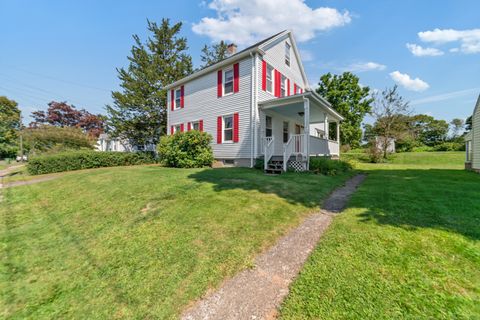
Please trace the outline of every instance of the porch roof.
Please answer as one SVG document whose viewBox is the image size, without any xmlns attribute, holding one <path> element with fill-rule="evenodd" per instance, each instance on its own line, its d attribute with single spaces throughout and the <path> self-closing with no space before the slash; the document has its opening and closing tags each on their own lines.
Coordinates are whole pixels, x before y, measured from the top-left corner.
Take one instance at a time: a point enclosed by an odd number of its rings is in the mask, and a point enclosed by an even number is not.
<svg viewBox="0 0 480 320">
<path fill-rule="evenodd" d="M 470 141 L 473 140 L 472 133 L 472 131 L 470 131 L 464 136 L 464 140 L 466 141 Z"/>
<path fill-rule="evenodd" d="M 278 107 L 283 106 L 297 106 L 303 108 L 303 99 L 305 98 L 310 100 L 310 104 L 321 108 L 322 109 L 337 121 L 343 121 L 344 119 L 341 115 L 332 108 L 329 102 L 315 92 L 313 91 L 306 91 L 305 93 L 299 94 L 294 95 L 281 98 L 276 98 L 258 103 L 262 109 L 269 109 Z"/>
</svg>

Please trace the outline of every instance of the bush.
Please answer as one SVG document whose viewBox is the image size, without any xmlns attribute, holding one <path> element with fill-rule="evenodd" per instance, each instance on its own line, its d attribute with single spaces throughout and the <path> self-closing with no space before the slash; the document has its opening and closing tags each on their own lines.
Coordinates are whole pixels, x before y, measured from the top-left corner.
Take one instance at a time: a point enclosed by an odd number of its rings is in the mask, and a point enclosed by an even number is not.
<svg viewBox="0 0 480 320">
<path fill-rule="evenodd" d="M 402 139 L 396 141 L 396 147 L 395 145 L 396 152 L 400 153 L 403 152 L 410 152 L 414 151 L 415 148 L 424 147 L 424 145 L 422 142 L 412 139 Z"/>
<path fill-rule="evenodd" d="M 372 163 L 379 163 L 384 161 L 383 154 L 382 150 L 381 150 L 378 148 L 376 146 L 373 142 L 367 150 L 367 153 L 369 161 Z"/>
<path fill-rule="evenodd" d="M 352 169 L 352 165 L 350 163 L 340 160 L 333 160 L 327 157 L 310 157 L 310 171 L 316 173 L 320 173 L 326 175 L 332 176 L 348 171 Z"/>
<path fill-rule="evenodd" d="M 210 143 L 213 137 L 209 134 L 195 130 L 186 132 L 179 132 L 169 136 L 162 137 L 157 148 L 161 162 L 165 165 L 170 167 L 191 168 L 207 166 L 211 166 L 213 162 L 213 152 L 211 148 Z"/>
<path fill-rule="evenodd" d="M 255 162 L 254 168 L 260 170 L 264 170 L 264 159 L 262 158 L 257 158 Z"/>
<path fill-rule="evenodd" d="M 150 153 L 134 153 L 112 152 L 86 151 L 72 151 L 70 152 L 65 152 L 52 155 L 46 155 L 34 157 L 28 161 L 27 168 L 28 172 L 33 175 L 76 170 L 93 168 L 119 166 L 136 165 L 154 163 L 155 160 Z"/>
<path fill-rule="evenodd" d="M 454 142 L 444 142 L 442 143 L 437 145 L 433 147 L 434 151 L 465 151 L 465 145 L 464 143 Z"/>
</svg>

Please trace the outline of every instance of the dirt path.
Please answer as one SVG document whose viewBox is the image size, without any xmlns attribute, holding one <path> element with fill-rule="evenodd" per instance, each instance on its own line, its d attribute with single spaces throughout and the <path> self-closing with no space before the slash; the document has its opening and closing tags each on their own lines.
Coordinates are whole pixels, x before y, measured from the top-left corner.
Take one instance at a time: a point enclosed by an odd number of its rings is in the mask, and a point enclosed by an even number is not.
<svg viewBox="0 0 480 320">
<path fill-rule="evenodd" d="M 5 183 L 4 182 L 4 178 L 7 176 L 16 169 L 20 168 L 20 167 L 24 166 L 23 164 L 21 165 L 17 165 L 6 168 L 8 169 L 0 170 L 0 189 L 10 187 L 20 186 L 24 185 L 28 185 L 40 182 L 51 180 L 56 178 L 59 176 L 48 176 L 40 177 L 28 180 L 22 180 Z"/>
<path fill-rule="evenodd" d="M 282 238 L 269 250 L 255 259 L 255 268 L 243 271 L 227 281 L 215 292 L 208 295 L 194 305 L 181 316 L 183 320 L 203 319 L 276 319 L 277 310 L 281 303 L 288 293 L 289 285 L 298 274 L 307 258 L 315 247 L 321 236 L 331 223 L 333 216 L 344 208 L 350 196 L 363 181 L 366 175 L 357 175 L 346 182 L 345 186 L 335 190 L 324 203 L 320 212 L 309 217 L 298 227 Z"/>
</svg>

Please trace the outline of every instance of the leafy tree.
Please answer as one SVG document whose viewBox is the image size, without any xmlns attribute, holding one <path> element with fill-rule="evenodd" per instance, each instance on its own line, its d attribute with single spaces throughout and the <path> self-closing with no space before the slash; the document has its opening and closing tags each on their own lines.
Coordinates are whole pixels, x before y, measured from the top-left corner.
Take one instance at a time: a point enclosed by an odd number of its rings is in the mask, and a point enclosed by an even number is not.
<svg viewBox="0 0 480 320">
<path fill-rule="evenodd" d="M 127 139 L 135 145 L 142 146 L 158 143 L 160 136 L 166 133 L 166 123 L 167 93 L 164 87 L 192 73 L 192 58 L 185 52 L 188 48 L 186 38 L 178 36 L 183 23 L 177 23 L 171 26 L 169 19 L 163 19 L 159 26 L 154 22 L 148 21 L 148 31 L 153 35 L 143 44 L 138 35 L 133 36 L 135 43 L 132 48 L 128 68 L 117 69 L 119 78 L 121 82 L 122 91 L 113 91 L 112 96 L 114 101 L 112 106 L 107 105 L 108 118 L 108 125 L 113 129 L 112 136 L 119 136 Z"/>
<path fill-rule="evenodd" d="M 396 85 L 392 88 L 387 88 L 380 93 L 376 93 L 373 95 L 374 99 L 372 113 L 376 121 L 375 126 L 375 130 L 380 140 L 379 144 L 382 148 L 383 158 L 387 159 L 388 151 L 389 139 L 393 138 L 397 139 L 405 133 L 404 121 L 409 112 L 409 103 L 403 99 L 397 91 L 398 87 Z"/>
<path fill-rule="evenodd" d="M 412 129 L 417 140 L 421 142 L 426 145 L 432 146 L 438 143 L 445 141 L 447 136 L 449 127 L 448 123 L 444 120 L 437 120 L 431 116 L 422 114 L 418 114 L 411 117 L 411 121 L 410 125 Z"/>
<path fill-rule="evenodd" d="M 73 127 L 80 128 L 85 132 L 94 137 L 97 137 L 103 132 L 105 117 L 101 115 L 94 115 L 84 109 L 77 110 L 75 106 L 67 104 L 66 102 L 59 102 L 53 101 L 48 104 L 47 112 L 41 110 L 32 112 L 32 117 L 34 121 L 30 123 L 30 127 L 35 127 L 41 125 L 50 125 L 60 127 Z"/>
<path fill-rule="evenodd" d="M 473 120 L 472 116 L 469 116 L 465 121 L 465 132 L 467 132 L 471 131 L 473 123 L 471 122 L 473 122 L 472 118 Z"/>
<path fill-rule="evenodd" d="M 340 138 L 342 144 L 347 144 L 354 148 L 359 146 L 362 136 L 361 124 L 366 114 L 370 112 L 373 99 L 369 97 L 370 89 L 359 85 L 359 78 L 350 72 L 346 72 L 341 75 L 332 75 L 330 72 L 320 77 L 319 87 L 315 91 L 328 100 L 334 109 L 342 115 L 345 119 L 341 124 L 341 131 Z"/>
<path fill-rule="evenodd" d="M 17 149 L 17 143 L 18 135 L 17 134 L 21 127 L 21 113 L 18 107 L 18 103 L 13 100 L 11 100 L 4 96 L 0 96 L 0 158 L 9 157 L 15 156 Z"/>
<path fill-rule="evenodd" d="M 228 56 L 228 46 L 223 40 L 218 43 L 211 46 L 205 45 L 202 50 L 201 59 L 202 63 L 201 68 L 204 68 L 214 64 L 224 59 Z"/>
<path fill-rule="evenodd" d="M 460 134 L 460 132 L 464 129 L 465 123 L 463 119 L 455 118 L 450 122 L 450 124 L 452 131 L 452 137 L 453 139 L 457 138 Z"/>
<path fill-rule="evenodd" d="M 363 137 L 363 141 L 368 142 L 375 140 L 375 138 L 377 135 L 374 125 L 368 124 L 364 124 L 363 126 L 364 130 Z"/>
</svg>

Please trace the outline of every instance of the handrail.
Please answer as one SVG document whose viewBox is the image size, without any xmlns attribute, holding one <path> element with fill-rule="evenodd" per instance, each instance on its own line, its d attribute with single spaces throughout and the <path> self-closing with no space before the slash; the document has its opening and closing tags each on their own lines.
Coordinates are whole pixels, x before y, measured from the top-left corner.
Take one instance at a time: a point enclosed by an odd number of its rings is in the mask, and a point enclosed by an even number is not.
<svg viewBox="0 0 480 320">
<path fill-rule="evenodd" d="M 303 155 L 303 151 L 304 135 L 302 134 L 294 134 L 296 135 L 291 135 L 288 141 L 284 146 L 283 160 L 283 170 L 286 171 L 287 169 L 288 161 L 292 155 L 293 154 L 297 154 L 295 155 L 301 154 Z"/>
<path fill-rule="evenodd" d="M 264 169 L 267 170 L 269 161 L 273 155 L 274 151 L 274 137 L 265 137 L 263 138 L 264 152 Z"/>
</svg>

